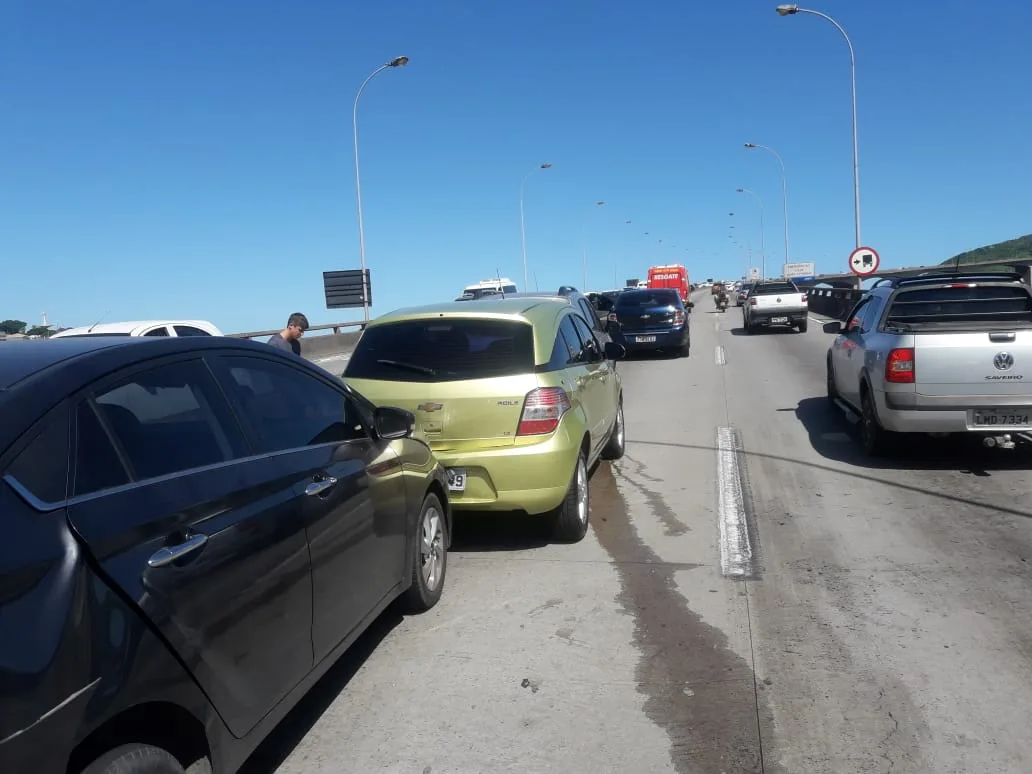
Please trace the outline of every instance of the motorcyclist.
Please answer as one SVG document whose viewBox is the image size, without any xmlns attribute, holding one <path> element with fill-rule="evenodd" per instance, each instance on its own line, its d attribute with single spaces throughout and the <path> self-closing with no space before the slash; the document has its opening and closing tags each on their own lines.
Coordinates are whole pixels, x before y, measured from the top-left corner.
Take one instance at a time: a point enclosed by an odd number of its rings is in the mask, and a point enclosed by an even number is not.
<svg viewBox="0 0 1032 774">
<path fill-rule="evenodd" d="M 718 286 L 714 286 L 714 293 L 716 304 L 719 306 L 728 306 L 729 300 L 726 285 L 722 283 Z"/>
</svg>

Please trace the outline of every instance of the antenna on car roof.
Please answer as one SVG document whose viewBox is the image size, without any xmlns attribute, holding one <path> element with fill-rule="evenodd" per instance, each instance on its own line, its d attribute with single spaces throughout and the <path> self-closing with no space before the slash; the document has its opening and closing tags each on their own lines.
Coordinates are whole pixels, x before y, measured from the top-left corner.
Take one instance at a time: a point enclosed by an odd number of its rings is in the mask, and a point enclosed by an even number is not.
<svg viewBox="0 0 1032 774">
<path fill-rule="evenodd" d="M 87 333 L 91 333 L 94 328 L 101 323 L 101 321 L 107 317 L 111 312 L 111 310 L 107 310 L 95 323 L 88 328 Z"/>
</svg>

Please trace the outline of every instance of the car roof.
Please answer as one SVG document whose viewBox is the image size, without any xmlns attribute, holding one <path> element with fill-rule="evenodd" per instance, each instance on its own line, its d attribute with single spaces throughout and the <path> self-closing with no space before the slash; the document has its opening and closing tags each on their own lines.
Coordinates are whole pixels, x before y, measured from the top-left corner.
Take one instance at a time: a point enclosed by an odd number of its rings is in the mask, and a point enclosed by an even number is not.
<svg viewBox="0 0 1032 774">
<path fill-rule="evenodd" d="M 87 337 L 50 340 L 43 339 L 0 344 L 0 417 L 14 417 L 16 421 L 0 423 L 0 453 L 27 427 L 26 422 L 31 422 L 72 394 L 110 373 L 148 360 L 171 355 L 197 353 L 215 350 L 230 350 L 240 354 L 251 353 L 296 360 L 319 372 L 319 367 L 290 353 L 278 350 L 263 343 L 239 338 L 210 336 L 166 337 L 91 336 Z"/>
<path fill-rule="evenodd" d="M 140 329 L 165 325 L 188 325 L 206 330 L 219 330 L 212 323 L 202 320 L 163 319 L 165 320 L 143 320 L 100 323 L 89 326 L 81 326 L 64 330 L 56 334 L 52 338 L 88 335 L 111 335 L 115 334 L 130 335 Z"/>
</svg>

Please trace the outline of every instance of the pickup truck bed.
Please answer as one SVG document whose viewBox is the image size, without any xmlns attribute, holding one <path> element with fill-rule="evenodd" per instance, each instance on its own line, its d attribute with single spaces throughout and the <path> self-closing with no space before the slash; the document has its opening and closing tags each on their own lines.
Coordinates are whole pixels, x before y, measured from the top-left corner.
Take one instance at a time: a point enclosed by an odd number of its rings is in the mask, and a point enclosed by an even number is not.
<svg viewBox="0 0 1032 774">
<path fill-rule="evenodd" d="M 808 302 L 807 295 L 801 291 L 791 282 L 769 282 L 757 284 L 750 292 L 743 309 L 743 323 L 747 333 L 753 333 L 757 328 L 774 326 L 793 327 L 804 333 L 807 329 L 808 311 Z"/>
</svg>

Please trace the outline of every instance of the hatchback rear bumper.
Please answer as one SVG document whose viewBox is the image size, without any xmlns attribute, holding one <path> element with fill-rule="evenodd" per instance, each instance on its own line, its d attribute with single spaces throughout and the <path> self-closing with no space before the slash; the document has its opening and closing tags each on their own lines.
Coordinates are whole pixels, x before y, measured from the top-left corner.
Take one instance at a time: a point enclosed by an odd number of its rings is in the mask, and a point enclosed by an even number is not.
<svg viewBox="0 0 1032 774">
<path fill-rule="evenodd" d="M 613 337 L 614 342 L 622 345 L 629 351 L 639 351 L 678 348 L 688 345 L 690 338 L 689 326 L 685 325 L 663 329 L 650 329 L 630 331 L 617 331 Z"/>
</svg>

